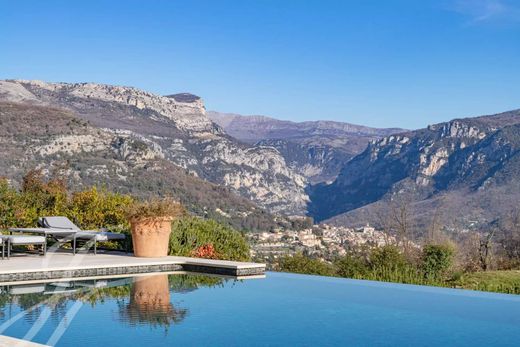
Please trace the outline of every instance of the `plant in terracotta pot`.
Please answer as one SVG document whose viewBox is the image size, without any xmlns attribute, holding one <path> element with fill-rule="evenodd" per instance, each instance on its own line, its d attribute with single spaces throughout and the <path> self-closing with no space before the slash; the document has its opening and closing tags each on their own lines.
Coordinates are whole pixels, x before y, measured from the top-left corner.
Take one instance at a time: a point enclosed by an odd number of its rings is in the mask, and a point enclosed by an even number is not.
<svg viewBox="0 0 520 347">
<path fill-rule="evenodd" d="M 188 312 L 185 308 L 177 308 L 170 302 L 170 288 L 167 275 L 151 275 L 153 276 L 137 277 L 131 288 L 129 303 L 126 307 L 122 307 L 122 315 L 132 324 L 149 324 L 152 326 L 163 326 L 168 327 L 172 324 L 181 322 L 185 317 Z"/>
<path fill-rule="evenodd" d="M 128 207 L 126 214 L 131 226 L 133 248 L 135 257 L 163 257 L 168 255 L 168 251 L 169 239 L 171 231 L 171 224 L 173 220 L 185 214 L 185 210 L 179 202 L 169 198 L 163 199 L 155 199 L 143 202 L 137 202 Z"/>
</svg>

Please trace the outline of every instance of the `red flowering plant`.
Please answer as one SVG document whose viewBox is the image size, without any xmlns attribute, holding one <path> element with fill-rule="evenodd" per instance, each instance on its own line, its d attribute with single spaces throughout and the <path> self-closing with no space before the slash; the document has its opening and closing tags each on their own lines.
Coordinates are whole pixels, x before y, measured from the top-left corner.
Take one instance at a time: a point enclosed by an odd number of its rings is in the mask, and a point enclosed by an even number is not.
<svg viewBox="0 0 520 347">
<path fill-rule="evenodd" d="M 209 259 L 219 259 L 220 257 L 218 253 L 215 249 L 213 245 L 214 244 L 205 244 L 193 250 L 192 249 L 191 256 L 193 257 Z"/>
</svg>

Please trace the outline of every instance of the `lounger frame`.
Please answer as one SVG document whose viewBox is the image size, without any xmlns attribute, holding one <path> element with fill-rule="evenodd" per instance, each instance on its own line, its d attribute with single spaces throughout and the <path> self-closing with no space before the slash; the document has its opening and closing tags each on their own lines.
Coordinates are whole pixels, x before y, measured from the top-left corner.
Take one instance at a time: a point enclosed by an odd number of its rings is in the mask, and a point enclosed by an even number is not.
<svg viewBox="0 0 520 347">
<path fill-rule="evenodd" d="M 6 245 L 7 247 L 7 259 L 10 259 L 11 253 L 11 239 L 9 238 L 3 239 L 3 237 L 1 241 L 2 245 L 2 261 L 3 259 L 4 261 L 6 252 L 5 251 Z M 16 243 L 16 245 L 37 245 L 41 246 L 42 255 L 45 256 L 47 251 L 47 243 L 46 238 L 44 242 L 32 242 L 20 243 Z"/>
</svg>

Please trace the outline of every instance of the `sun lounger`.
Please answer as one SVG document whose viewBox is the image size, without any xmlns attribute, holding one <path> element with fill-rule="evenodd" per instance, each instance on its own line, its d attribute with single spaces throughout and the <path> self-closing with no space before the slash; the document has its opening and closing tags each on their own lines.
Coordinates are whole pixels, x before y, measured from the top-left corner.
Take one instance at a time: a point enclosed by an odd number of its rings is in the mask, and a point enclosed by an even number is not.
<svg viewBox="0 0 520 347">
<path fill-rule="evenodd" d="M 77 248 L 77 241 L 94 242 L 94 254 L 97 254 L 97 242 L 106 242 L 115 241 L 124 243 L 125 251 L 128 252 L 128 246 L 126 241 L 126 237 L 124 234 L 108 232 L 103 231 L 99 232 L 89 231 L 81 231 L 73 234 L 73 251 L 75 255 Z"/>
<path fill-rule="evenodd" d="M 104 242 L 115 241 L 124 243 L 126 252 L 128 247 L 126 240 L 126 236 L 123 234 L 104 231 L 88 230 L 82 230 L 66 217 L 62 216 L 40 217 L 38 221 L 39 228 L 12 228 L 8 230 L 12 232 L 37 233 L 46 237 L 51 237 L 61 243 L 72 242 L 73 254 L 76 254 L 78 241 L 91 242 L 94 244 L 94 254 L 97 254 L 97 242 Z"/>
<path fill-rule="evenodd" d="M 42 254 L 45 255 L 46 251 L 46 239 L 44 236 L 22 235 L 0 235 L 0 241 L 2 245 L 2 259 L 6 258 L 5 257 L 6 247 L 7 249 L 7 258 L 10 259 L 11 250 L 11 246 L 16 245 L 40 245 L 42 248 Z"/>
<path fill-rule="evenodd" d="M 43 293 L 45 290 L 45 284 L 40 284 L 36 283 L 38 284 L 18 285 L 17 285 L 9 287 L 9 293 L 13 295 L 19 295 L 30 294 Z"/>
</svg>

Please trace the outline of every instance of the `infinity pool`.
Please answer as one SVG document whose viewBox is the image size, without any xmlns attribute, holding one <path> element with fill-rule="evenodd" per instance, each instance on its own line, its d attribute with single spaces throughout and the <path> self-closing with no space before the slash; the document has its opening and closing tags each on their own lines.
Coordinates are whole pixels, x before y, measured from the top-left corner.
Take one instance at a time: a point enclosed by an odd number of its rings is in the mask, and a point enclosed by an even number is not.
<svg viewBox="0 0 520 347">
<path fill-rule="evenodd" d="M 0 287 L 0 334 L 56 346 L 272 346 L 302 345 L 309 346 L 517 346 L 520 340 L 520 296 L 506 295 L 447 289 L 278 273 L 268 273 L 266 278 L 237 281 L 199 275 L 156 275 L 122 279 L 90 280 Z"/>
</svg>

